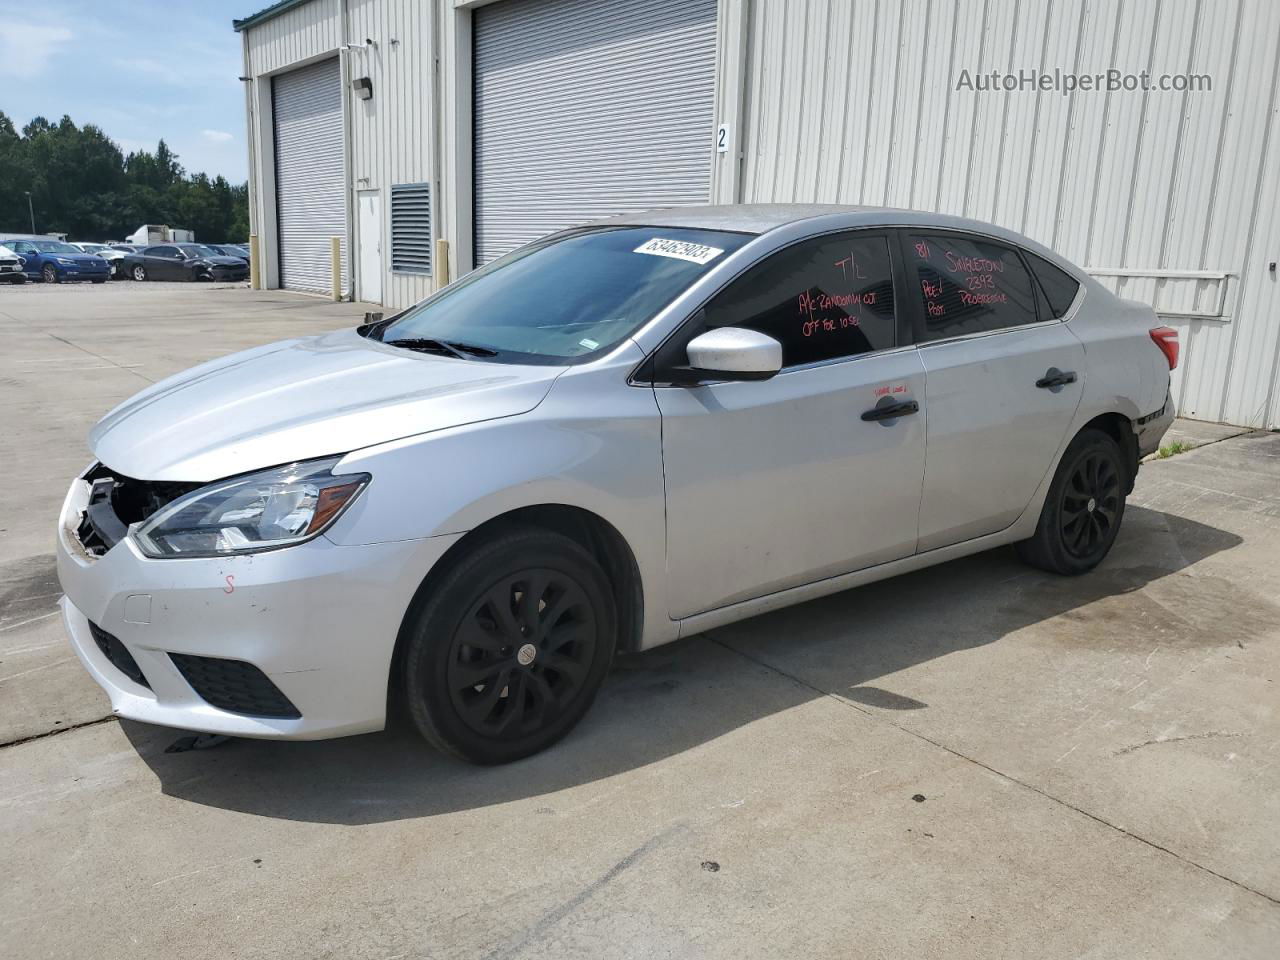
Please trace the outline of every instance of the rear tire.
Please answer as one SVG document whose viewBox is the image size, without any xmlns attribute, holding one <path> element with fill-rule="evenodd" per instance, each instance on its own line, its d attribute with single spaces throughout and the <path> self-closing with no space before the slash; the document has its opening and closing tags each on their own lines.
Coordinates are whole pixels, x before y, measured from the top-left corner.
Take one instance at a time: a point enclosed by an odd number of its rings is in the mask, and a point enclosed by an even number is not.
<svg viewBox="0 0 1280 960">
<path fill-rule="evenodd" d="M 533 527 L 520 527 L 479 539 L 463 552 L 428 592 L 416 599 L 405 620 L 404 694 L 409 713 L 421 735 L 438 748 L 476 764 L 508 763 L 541 751 L 566 735 L 588 711 L 610 666 L 616 643 L 616 611 L 608 579 L 596 560 L 576 542 L 560 534 Z"/>
<path fill-rule="evenodd" d="M 1067 447 L 1050 486 L 1035 533 L 1032 537 L 1015 545 L 1019 558 L 1034 567 L 1065 575 L 1080 575 L 1095 568 L 1108 553 L 1118 533 L 1125 507 L 1125 492 L 1129 487 L 1128 467 L 1116 441 L 1104 431 L 1088 428 L 1077 435 Z"/>
</svg>

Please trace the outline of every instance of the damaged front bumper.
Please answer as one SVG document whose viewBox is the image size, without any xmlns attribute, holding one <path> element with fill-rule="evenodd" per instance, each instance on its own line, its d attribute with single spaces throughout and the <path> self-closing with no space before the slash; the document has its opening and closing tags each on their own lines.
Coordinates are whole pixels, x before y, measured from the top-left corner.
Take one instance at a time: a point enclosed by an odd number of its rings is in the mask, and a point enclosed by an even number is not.
<svg viewBox="0 0 1280 960">
<path fill-rule="evenodd" d="M 109 696 L 115 713 L 136 720 L 195 731 L 249 737 L 316 739 L 374 731 L 384 727 L 389 672 L 400 621 L 424 575 L 457 538 L 453 536 L 344 547 L 322 537 L 294 547 L 228 557 L 151 559 L 142 554 L 129 536 L 87 549 L 83 540 L 92 487 L 87 473 L 71 485 L 60 515 L 57 534 L 57 571 L 65 596 L 61 602 L 65 627 L 78 658 Z"/>
</svg>

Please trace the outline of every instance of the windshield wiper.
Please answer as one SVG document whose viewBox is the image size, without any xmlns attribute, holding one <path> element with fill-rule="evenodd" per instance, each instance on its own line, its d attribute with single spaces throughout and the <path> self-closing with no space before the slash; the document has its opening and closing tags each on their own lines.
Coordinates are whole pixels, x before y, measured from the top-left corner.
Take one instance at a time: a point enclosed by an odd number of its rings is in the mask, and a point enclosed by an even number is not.
<svg viewBox="0 0 1280 960">
<path fill-rule="evenodd" d="M 450 355 L 460 359 L 468 359 L 472 357 L 497 357 L 497 351 L 490 348 L 453 341 L 443 341 L 430 338 L 410 337 L 381 341 L 388 345 L 401 347 L 412 350 Z"/>
</svg>

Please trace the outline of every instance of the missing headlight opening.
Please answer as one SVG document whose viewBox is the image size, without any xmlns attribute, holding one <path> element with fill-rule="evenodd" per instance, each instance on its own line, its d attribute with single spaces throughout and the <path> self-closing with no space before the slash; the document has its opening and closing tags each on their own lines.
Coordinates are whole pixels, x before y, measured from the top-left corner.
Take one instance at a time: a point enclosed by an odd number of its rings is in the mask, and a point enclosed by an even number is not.
<svg viewBox="0 0 1280 960">
<path fill-rule="evenodd" d="M 198 483 L 141 481 L 121 474 L 99 462 L 83 478 L 91 487 L 90 502 L 81 517 L 75 536 L 89 556 L 102 556 L 123 537 L 132 523 L 143 521 L 174 500 L 202 486 Z"/>
</svg>

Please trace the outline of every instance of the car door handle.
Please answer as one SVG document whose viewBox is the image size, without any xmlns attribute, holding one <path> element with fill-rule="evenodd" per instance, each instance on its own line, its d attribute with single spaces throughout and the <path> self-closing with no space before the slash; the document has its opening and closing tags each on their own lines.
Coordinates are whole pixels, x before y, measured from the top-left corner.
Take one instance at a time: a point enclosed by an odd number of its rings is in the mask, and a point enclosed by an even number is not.
<svg viewBox="0 0 1280 960">
<path fill-rule="evenodd" d="M 1036 381 L 1035 387 L 1049 389 L 1076 382 L 1077 376 L 1074 371 L 1061 371 L 1056 368 L 1050 368 L 1043 377 Z"/>
<path fill-rule="evenodd" d="M 860 418 L 864 421 L 880 421 L 913 414 L 919 411 L 919 403 L 913 400 L 899 402 L 875 407 L 862 413 Z"/>
</svg>

